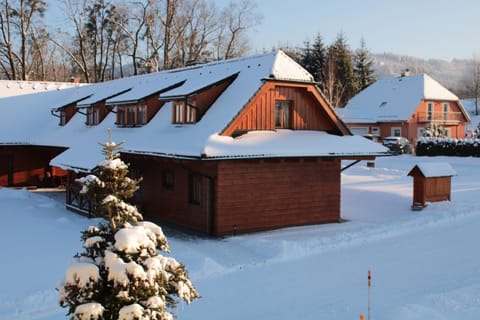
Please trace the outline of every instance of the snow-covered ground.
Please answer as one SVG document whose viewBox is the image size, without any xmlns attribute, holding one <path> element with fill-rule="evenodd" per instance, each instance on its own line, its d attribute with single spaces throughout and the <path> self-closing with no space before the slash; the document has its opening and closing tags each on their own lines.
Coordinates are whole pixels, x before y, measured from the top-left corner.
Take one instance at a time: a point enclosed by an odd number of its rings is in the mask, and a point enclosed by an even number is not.
<svg viewBox="0 0 480 320">
<path fill-rule="evenodd" d="M 361 162 L 342 174 L 342 217 L 349 221 L 344 223 L 292 228 L 216 240 L 167 234 L 172 248 L 172 255 L 187 266 L 192 280 L 203 297 L 187 306 L 182 304 L 175 310 L 179 319 L 277 319 L 358 319 L 361 314 L 367 315 L 368 299 L 367 271 L 372 270 L 371 303 L 371 319 L 393 320 L 418 319 L 478 319 L 480 312 L 480 178 L 479 158 L 427 158 L 403 155 L 395 157 L 376 159 L 376 168 L 368 168 Z M 66 211 L 61 203 L 43 195 L 22 190 L 0 189 L 1 245 L 0 319 L 65 319 L 66 310 L 57 306 L 58 295 L 54 288 L 63 276 L 73 255 L 81 250 L 80 231 L 95 222 Z M 421 211 L 411 211 L 412 193 L 412 178 L 405 175 L 414 165 L 422 162 L 449 162 L 458 174 L 452 178 L 452 202 L 433 203 Z"/>
</svg>

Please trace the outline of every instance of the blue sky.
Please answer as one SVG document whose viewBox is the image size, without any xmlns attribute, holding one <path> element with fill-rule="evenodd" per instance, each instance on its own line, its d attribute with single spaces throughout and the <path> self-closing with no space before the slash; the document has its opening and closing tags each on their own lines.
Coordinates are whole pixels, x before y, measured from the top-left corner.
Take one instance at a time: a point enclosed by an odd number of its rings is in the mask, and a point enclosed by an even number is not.
<svg viewBox="0 0 480 320">
<path fill-rule="evenodd" d="M 453 58 L 471 58 L 475 54 L 480 54 L 480 1 L 476 0 L 333 0 L 326 1 L 318 0 L 297 0 L 291 1 L 267 0 L 251 0 L 257 3 L 257 9 L 263 16 L 263 21 L 249 36 L 252 49 L 259 51 L 282 45 L 299 46 L 306 40 L 313 40 L 319 32 L 326 44 L 330 44 L 336 37 L 339 32 L 343 32 L 352 49 L 359 47 L 361 38 L 365 39 L 367 47 L 372 53 L 395 53 L 428 59 L 435 58 L 449 60 Z M 220 7 L 228 0 L 217 0 Z"/>
<path fill-rule="evenodd" d="M 429 59 L 470 59 L 475 54 L 480 56 L 480 1 L 476 0 L 294 0 L 290 1 L 280 0 L 250 0 L 257 4 L 257 12 L 263 15 L 262 23 L 249 33 L 249 37 L 252 53 L 261 52 L 286 45 L 293 46 L 302 46 L 306 40 L 313 40 L 319 32 L 327 45 L 333 42 L 339 32 L 343 32 L 352 49 L 359 48 L 361 37 L 365 39 L 367 47 L 372 53 L 394 53 Z M 50 10 L 58 13 L 60 0 L 49 0 Z M 220 8 L 225 7 L 230 0 L 211 0 Z M 61 23 L 63 13 L 57 14 L 55 23 Z"/>
</svg>

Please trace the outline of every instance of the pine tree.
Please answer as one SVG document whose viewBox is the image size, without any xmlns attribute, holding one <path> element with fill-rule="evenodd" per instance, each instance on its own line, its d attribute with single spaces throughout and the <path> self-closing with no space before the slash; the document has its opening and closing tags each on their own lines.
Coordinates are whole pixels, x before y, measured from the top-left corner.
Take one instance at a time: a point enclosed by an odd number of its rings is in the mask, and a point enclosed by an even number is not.
<svg viewBox="0 0 480 320">
<path fill-rule="evenodd" d="M 328 49 L 328 63 L 332 65 L 333 64 L 334 71 L 330 71 L 335 73 L 337 91 L 342 91 L 336 106 L 343 107 L 348 101 L 351 98 L 359 91 L 353 71 L 353 64 L 351 51 L 347 43 L 343 33 L 339 33 L 335 41 Z"/>
<path fill-rule="evenodd" d="M 322 83 L 325 81 L 325 77 L 327 58 L 327 49 L 324 44 L 321 35 L 318 33 L 312 46 L 309 41 L 305 42 L 305 45 L 302 51 L 302 57 L 300 63 L 303 67 L 313 75 L 316 81 Z"/>
<path fill-rule="evenodd" d="M 150 222 L 141 221 L 142 217 L 135 206 L 129 204 L 125 201 L 131 197 L 138 188 L 139 181 L 128 178 L 128 166 L 119 157 L 120 144 L 115 144 L 110 138 L 109 142 L 102 144 L 106 159 L 97 165 L 92 174 L 77 180 L 82 186 L 81 193 L 87 195 L 92 202 L 95 216 L 104 218 L 106 222 L 101 222 L 96 226 L 91 226 L 82 232 L 83 252 L 75 256 L 75 261 L 68 269 L 65 277 L 58 287 L 60 294 L 60 306 L 68 308 L 71 319 L 86 320 L 114 320 L 121 319 L 130 320 L 145 319 L 158 320 L 173 319 L 169 309 L 175 306 L 179 297 L 188 304 L 199 296 L 188 277 L 185 267 L 173 258 L 161 255 L 158 250 L 169 252 L 168 242 L 160 227 Z"/>
<path fill-rule="evenodd" d="M 358 86 L 358 92 L 364 89 L 376 81 L 373 68 L 374 61 L 366 47 L 365 41 L 362 37 L 361 41 L 360 48 L 357 49 L 353 57 L 354 63 L 354 72 L 355 76 Z"/>
</svg>

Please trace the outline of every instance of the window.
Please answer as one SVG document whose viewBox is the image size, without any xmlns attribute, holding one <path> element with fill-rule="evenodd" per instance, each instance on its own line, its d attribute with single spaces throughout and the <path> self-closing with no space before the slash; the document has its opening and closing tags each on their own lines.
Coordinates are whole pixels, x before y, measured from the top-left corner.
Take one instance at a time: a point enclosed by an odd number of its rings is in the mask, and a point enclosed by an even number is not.
<svg viewBox="0 0 480 320">
<path fill-rule="evenodd" d="M 200 205 L 201 203 L 202 186 L 201 183 L 201 176 L 193 174 L 189 176 L 189 201 L 191 204 Z"/>
<path fill-rule="evenodd" d="M 131 107 L 127 108 L 126 120 L 126 125 L 131 126 L 135 124 L 135 109 L 134 107 Z"/>
<path fill-rule="evenodd" d="M 174 186 L 174 176 L 173 172 L 168 170 L 164 170 L 162 176 L 162 184 L 165 189 L 172 190 Z"/>
<path fill-rule="evenodd" d="M 428 102 L 427 105 L 427 120 L 431 121 L 432 119 L 433 121 L 433 114 L 434 106 L 433 102 Z"/>
<path fill-rule="evenodd" d="M 426 131 L 427 130 L 423 127 L 421 127 L 417 129 L 417 136 L 419 137 L 423 137 Z"/>
<path fill-rule="evenodd" d="M 444 121 L 448 120 L 448 119 L 449 103 L 443 103 L 443 120 L 446 120 Z"/>
<path fill-rule="evenodd" d="M 117 108 L 117 125 L 122 126 L 124 126 L 126 124 L 125 121 L 125 109 L 121 108 Z"/>
<path fill-rule="evenodd" d="M 275 106 L 275 128 L 282 128 L 286 129 L 291 127 L 290 123 L 291 101 L 276 101 Z"/>
<path fill-rule="evenodd" d="M 99 110 L 96 108 L 88 108 L 87 111 L 87 125 L 97 125 L 99 122 Z"/>
<path fill-rule="evenodd" d="M 196 109 L 193 105 L 187 104 L 183 101 L 177 101 L 173 102 L 173 122 L 177 124 L 190 123 L 195 123 L 196 121 L 197 110 Z"/>
<path fill-rule="evenodd" d="M 60 125 L 63 126 L 67 123 L 67 118 L 65 110 L 61 110 L 60 113 Z"/>
<path fill-rule="evenodd" d="M 371 127 L 371 133 L 372 135 L 379 136 L 380 134 L 380 128 L 378 127 Z"/>
<path fill-rule="evenodd" d="M 147 113 L 147 106 L 142 104 L 143 105 L 137 105 L 125 107 L 126 106 L 117 107 L 117 126 L 134 126 L 143 125 L 148 122 Z"/>
<path fill-rule="evenodd" d="M 397 127 L 392 127 L 391 130 L 391 135 L 397 137 L 401 137 L 401 128 Z"/>
<path fill-rule="evenodd" d="M 137 123 L 141 125 L 146 124 L 147 122 L 147 116 L 146 109 L 146 105 L 140 105 L 138 108 L 138 116 Z"/>
</svg>

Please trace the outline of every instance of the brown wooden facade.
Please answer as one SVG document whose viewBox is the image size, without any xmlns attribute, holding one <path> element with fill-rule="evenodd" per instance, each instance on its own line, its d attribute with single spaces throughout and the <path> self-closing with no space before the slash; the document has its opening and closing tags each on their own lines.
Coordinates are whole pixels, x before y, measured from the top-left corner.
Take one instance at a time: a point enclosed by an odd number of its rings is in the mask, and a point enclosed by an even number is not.
<svg viewBox="0 0 480 320">
<path fill-rule="evenodd" d="M 144 177 L 134 201 L 149 219 L 166 222 L 203 233 L 218 236 L 272 229 L 291 226 L 336 222 L 340 220 L 340 160 L 335 158 L 298 158 L 235 160 L 184 160 L 125 154 L 121 157 L 130 164 L 131 173 Z"/>
<path fill-rule="evenodd" d="M 19 145 L 0 146 L 0 186 L 16 187 L 39 186 L 55 186 L 63 183 L 67 172 L 57 168 L 52 168 L 49 164 L 50 160 L 65 150 L 66 148 L 41 146 Z"/>
<path fill-rule="evenodd" d="M 130 171 L 133 177 L 142 177 L 143 181 L 133 200 L 147 219 L 157 220 L 209 235 L 220 236 L 274 229 L 284 227 L 334 222 L 340 221 L 340 185 L 341 159 L 337 157 L 304 157 L 252 159 L 237 159 L 173 158 L 141 154 L 124 153 L 121 158 L 130 165 Z M 281 129 L 325 131 L 339 135 L 350 135 L 349 130 L 325 101 L 316 87 L 310 83 L 275 81 L 266 80 L 255 96 L 249 102 L 225 128 L 221 134 L 232 136 L 254 130 L 272 130 Z M 201 116 L 228 86 L 230 82 L 223 82 L 196 93 L 191 97 L 184 97 L 191 102 L 195 102 Z M 78 193 L 79 187 L 73 184 L 77 174 L 70 172 L 67 194 L 67 207 L 88 215 L 89 205 Z M 278 128 L 278 102 L 282 105 L 284 101 L 288 101 L 285 127 Z"/>
<path fill-rule="evenodd" d="M 275 105 L 277 101 L 291 101 L 290 120 L 285 128 L 297 130 L 316 130 L 325 131 L 342 134 L 348 134 L 348 130 L 327 104 L 316 87 L 311 84 L 267 81 L 258 93 L 242 111 L 221 134 L 231 136 L 248 131 L 257 130 L 271 130 L 278 129 L 275 122 Z"/>
<path fill-rule="evenodd" d="M 131 169 L 134 175 L 144 177 L 141 186 L 135 197 L 135 202 L 148 217 L 177 225 L 203 233 L 218 236 L 259 231 L 291 226 L 335 222 L 340 220 L 340 158 L 307 158 L 233 159 L 215 160 L 193 159 L 174 159 L 142 155 L 123 154 L 125 161 L 131 164 Z M 275 106 L 278 101 L 289 101 L 291 105 L 288 128 L 295 130 L 318 130 L 332 132 L 340 135 L 349 134 L 348 130 L 326 103 L 316 87 L 312 84 L 272 81 L 266 81 L 264 85 L 229 125 L 225 129 L 221 134 L 234 136 L 239 132 L 276 129 Z M 227 87 L 218 86 L 216 90 L 208 90 L 204 93 L 210 95 L 209 104 Z"/>
</svg>

